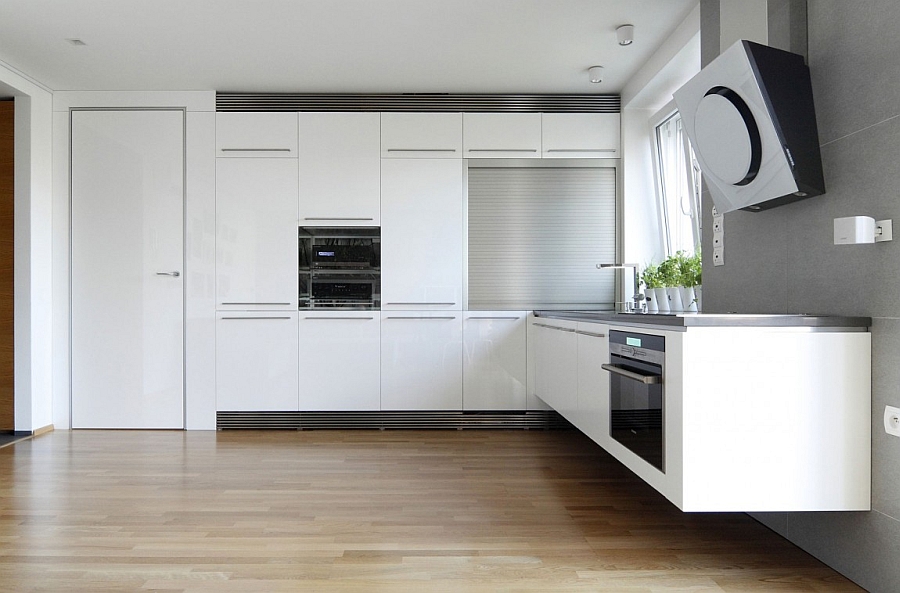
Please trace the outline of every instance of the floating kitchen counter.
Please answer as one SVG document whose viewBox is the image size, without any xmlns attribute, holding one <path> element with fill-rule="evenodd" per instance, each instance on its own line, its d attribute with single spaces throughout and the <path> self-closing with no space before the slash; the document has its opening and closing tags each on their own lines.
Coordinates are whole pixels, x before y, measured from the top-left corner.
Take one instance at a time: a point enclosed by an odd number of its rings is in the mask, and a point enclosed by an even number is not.
<svg viewBox="0 0 900 593">
<path fill-rule="evenodd" d="M 529 342 L 533 392 L 684 511 L 829 511 L 870 509 L 871 403 L 871 344 L 868 318 L 800 315 L 628 314 L 594 311 L 537 311 L 530 317 Z M 639 427 L 624 436 L 620 424 L 611 437 L 612 420 L 626 408 L 648 407 L 649 425 L 662 423 L 658 456 L 646 451 L 653 448 L 653 428 L 646 436 Z M 630 355 L 635 364 L 615 364 Z"/>
</svg>

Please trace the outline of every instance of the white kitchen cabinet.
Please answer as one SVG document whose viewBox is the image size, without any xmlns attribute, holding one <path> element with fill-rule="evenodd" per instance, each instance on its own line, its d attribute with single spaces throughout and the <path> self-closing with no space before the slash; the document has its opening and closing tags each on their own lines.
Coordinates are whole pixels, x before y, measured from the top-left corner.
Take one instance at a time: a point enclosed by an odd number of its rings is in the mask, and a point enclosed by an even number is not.
<svg viewBox="0 0 900 593">
<path fill-rule="evenodd" d="M 463 113 L 463 157 L 468 158 L 541 158 L 541 113 Z"/>
<path fill-rule="evenodd" d="M 599 444 L 606 446 L 609 436 L 609 373 L 601 368 L 601 364 L 609 362 L 608 326 L 601 324 L 579 322 L 576 327 L 577 345 L 577 412 L 573 419 L 577 427 Z"/>
<path fill-rule="evenodd" d="M 465 313 L 463 332 L 464 345 L 463 388 L 463 409 L 467 411 L 484 410 L 526 410 L 526 312 L 502 311 L 473 311 Z"/>
<path fill-rule="evenodd" d="M 382 311 L 381 342 L 381 409 L 389 411 L 413 410 L 432 411 L 462 411 L 462 312 Z"/>
<path fill-rule="evenodd" d="M 381 158 L 462 158 L 462 113 L 381 113 Z"/>
<path fill-rule="evenodd" d="M 620 128 L 620 115 L 616 113 L 543 113 L 542 117 L 542 158 L 619 158 Z"/>
<path fill-rule="evenodd" d="M 299 313 L 299 339 L 300 411 L 378 411 L 380 407 L 380 313 L 376 311 L 307 311 Z"/>
<path fill-rule="evenodd" d="M 223 112 L 216 114 L 216 157 L 225 157 L 297 158 L 297 113 L 241 112 Z"/>
<path fill-rule="evenodd" d="M 381 247 L 382 283 L 382 310 L 462 310 L 463 252 L 463 165 L 461 160 L 437 159 L 384 159 L 382 163 L 382 231 Z"/>
<path fill-rule="evenodd" d="M 577 349 L 576 322 L 563 320 L 542 318 L 533 320 L 535 350 L 535 394 L 555 410 L 570 419 L 577 413 Z"/>
<path fill-rule="evenodd" d="M 297 161 L 293 159 L 216 159 L 216 300 L 218 309 L 296 310 L 298 305 Z"/>
<path fill-rule="evenodd" d="M 216 316 L 216 398 L 218 411 L 298 411 L 298 325 L 296 312 L 236 312 L 218 312 Z"/>
<path fill-rule="evenodd" d="M 302 226 L 379 226 L 380 220 L 380 113 L 300 112 L 298 116 L 299 142 L 299 179 L 300 221 Z"/>
</svg>

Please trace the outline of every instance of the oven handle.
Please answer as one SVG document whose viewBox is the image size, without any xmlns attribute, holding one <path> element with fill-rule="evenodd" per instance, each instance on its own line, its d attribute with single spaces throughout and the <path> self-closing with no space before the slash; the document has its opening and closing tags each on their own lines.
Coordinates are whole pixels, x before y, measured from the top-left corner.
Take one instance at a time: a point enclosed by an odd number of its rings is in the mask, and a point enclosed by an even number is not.
<svg viewBox="0 0 900 593">
<path fill-rule="evenodd" d="M 659 375 L 645 375 L 624 369 L 616 365 L 603 363 L 605 364 L 601 364 L 601 368 L 609 372 L 620 375 L 633 380 L 638 381 L 644 384 L 658 384 L 662 382 L 662 377 Z"/>
</svg>

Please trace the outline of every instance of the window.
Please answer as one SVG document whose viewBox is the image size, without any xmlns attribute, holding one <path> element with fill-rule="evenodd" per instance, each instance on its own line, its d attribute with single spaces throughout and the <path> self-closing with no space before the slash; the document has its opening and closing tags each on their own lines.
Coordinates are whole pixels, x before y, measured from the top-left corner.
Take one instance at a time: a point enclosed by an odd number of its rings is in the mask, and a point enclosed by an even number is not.
<svg viewBox="0 0 900 593">
<path fill-rule="evenodd" d="M 654 166 L 663 240 L 667 256 L 682 251 L 690 255 L 699 249 L 701 225 L 700 194 L 700 170 L 688 139 L 682 128 L 682 117 L 670 106 L 654 118 L 652 145 L 654 154 Z"/>
</svg>

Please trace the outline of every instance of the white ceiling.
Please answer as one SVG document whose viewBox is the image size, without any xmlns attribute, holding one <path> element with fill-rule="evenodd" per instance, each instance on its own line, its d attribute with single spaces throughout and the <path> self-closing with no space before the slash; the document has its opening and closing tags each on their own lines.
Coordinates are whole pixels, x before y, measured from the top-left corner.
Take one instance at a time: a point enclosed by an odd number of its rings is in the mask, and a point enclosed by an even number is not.
<svg viewBox="0 0 900 593">
<path fill-rule="evenodd" d="M 699 0 L 0 0 L 0 59 L 54 90 L 208 90 L 256 92 L 471 93 L 617 93 Z M 614 28 L 625 23 L 635 24 L 635 42 L 631 47 L 618 46 Z M 595 64 L 606 68 L 602 84 L 588 83 L 587 69 Z M 80 38 L 88 45 L 75 48 L 66 39 Z"/>
</svg>

